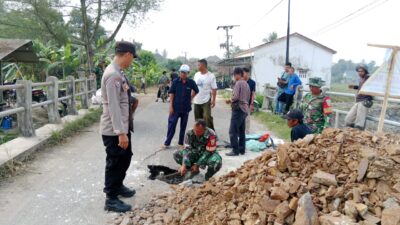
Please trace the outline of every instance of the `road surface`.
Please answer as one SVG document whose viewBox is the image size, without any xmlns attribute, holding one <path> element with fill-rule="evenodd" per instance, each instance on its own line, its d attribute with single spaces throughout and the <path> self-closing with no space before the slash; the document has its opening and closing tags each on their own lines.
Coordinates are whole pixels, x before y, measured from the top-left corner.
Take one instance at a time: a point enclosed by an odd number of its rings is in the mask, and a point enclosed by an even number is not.
<svg viewBox="0 0 400 225">
<path fill-rule="evenodd" d="M 27 172 L 4 181 L 0 182 L 0 225 L 96 225 L 107 224 L 115 217 L 115 213 L 107 213 L 103 210 L 104 202 L 104 195 L 102 191 L 104 178 L 105 154 L 101 138 L 98 132 L 100 124 L 95 124 L 67 141 L 63 144 L 45 149 L 35 154 L 35 159 L 27 164 Z M 160 147 L 166 134 L 168 103 L 154 103 L 154 97 L 141 95 L 140 100 L 140 107 L 135 116 L 135 132 L 133 136 L 133 149 L 134 155 L 125 182 L 127 186 L 136 188 L 138 194 L 132 199 L 122 199 L 134 207 L 143 206 L 151 197 L 157 193 L 170 190 L 168 185 L 160 181 L 152 181 L 147 179 L 148 175 L 147 164 L 159 164 L 178 168 L 172 159 L 174 148 L 163 151 L 145 160 L 150 155 L 157 151 Z M 221 140 L 228 140 L 228 131 L 230 115 L 230 110 L 221 100 L 213 112 L 216 130 Z M 223 157 L 223 167 L 217 176 L 239 167 L 246 160 L 257 157 L 259 153 L 250 152 L 240 157 L 225 157 L 226 149 L 220 153 Z M 253 131 L 261 132 L 266 131 L 264 127 L 253 122 Z M 188 128 L 191 127 L 194 119 L 192 114 Z M 173 145 L 177 145 L 177 139 L 173 139 Z"/>
</svg>

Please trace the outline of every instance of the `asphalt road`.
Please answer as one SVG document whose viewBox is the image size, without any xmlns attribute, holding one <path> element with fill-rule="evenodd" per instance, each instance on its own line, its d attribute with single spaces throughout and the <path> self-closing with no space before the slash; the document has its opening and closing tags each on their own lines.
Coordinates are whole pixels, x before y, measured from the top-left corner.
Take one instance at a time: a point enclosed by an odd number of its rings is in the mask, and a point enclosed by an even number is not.
<svg viewBox="0 0 400 225">
<path fill-rule="evenodd" d="M 22 174 L 4 181 L 0 185 L 0 225 L 96 225 L 107 224 L 115 217 L 115 213 L 107 213 L 103 211 L 104 201 L 104 195 L 102 191 L 104 178 L 105 154 L 101 138 L 98 132 L 100 124 L 95 124 L 72 138 L 68 142 L 51 148 L 45 149 L 35 154 L 35 158 L 27 167 L 27 171 Z M 155 194 L 170 190 L 168 185 L 160 181 L 152 181 L 147 179 L 148 175 L 147 164 L 159 164 L 178 168 L 171 157 L 175 147 L 150 156 L 160 148 L 166 134 L 168 103 L 154 103 L 154 97 L 148 96 L 140 96 L 140 105 L 135 117 L 135 132 L 133 136 L 133 149 L 134 155 L 125 181 L 126 185 L 137 189 L 137 195 L 133 198 L 123 200 L 135 207 L 140 207 L 148 201 Z M 228 141 L 228 131 L 230 115 L 230 110 L 222 101 L 218 101 L 217 107 L 213 111 L 216 129 L 220 139 Z M 225 157 L 223 153 L 228 150 L 224 150 L 220 153 L 223 157 L 223 167 L 217 176 L 239 167 L 244 161 L 257 157 L 260 153 L 249 152 L 245 156 L 237 157 Z M 263 126 L 253 122 L 252 132 L 261 132 L 267 130 Z M 194 119 L 192 114 L 188 127 L 191 127 Z M 171 144 L 177 146 L 177 138 Z"/>
</svg>

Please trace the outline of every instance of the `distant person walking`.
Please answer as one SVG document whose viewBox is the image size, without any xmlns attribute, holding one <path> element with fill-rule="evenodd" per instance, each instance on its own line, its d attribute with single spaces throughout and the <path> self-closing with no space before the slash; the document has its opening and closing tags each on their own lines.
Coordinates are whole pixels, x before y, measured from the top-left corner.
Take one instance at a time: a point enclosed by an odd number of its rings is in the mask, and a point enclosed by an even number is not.
<svg viewBox="0 0 400 225">
<path fill-rule="evenodd" d="M 369 73 L 367 68 L 365 65 L 361 65 L 356 68 L 356 70 L 360 78 L 359 85 L 349 85 L 349 88 L 352 89 L 358 90 L 356 97 L 356 103 L 350 110 L 345 119 L 345 122 L 346 126 L 353 127 L 358 129 L 363 130 L 365 129 L 365 125 L 366 119 L 368 113 L 368 109 L 372 107 L 373 103 L 373 99 L 372 96 L 359 94 L 359 91 L 362 87 L 369 77 Z"/>
<path fill-rule="evenodd" d="M 217 88 L 216 79 L 214 74 L 208 71 L 207 67 L 208 65 L 206 59 L 202 59 L 198 61 L 198 72 L 195 74 L 194 79 L 199 89 L 199 92 L 193 100 L 194 104 L 194 112 L 195 120 L 202 119 L 206 120 L 207 127 L 215 131 L 214 127 L 213 118 L 211 112 L 211 108 L 214 108 L 216 103 Z"/>
<path fill-rule="evenodd" d="M 245 128 L 246 134 L 248 134 L 250 133 L 250 113 L 254 111 L 254 102 L 256 94 L 256 82 L 252 79 L 251 78 L 250 69 L 248 68 L 243 68 L 244 76 L 243 75 L 244 80 L 248 83 L 250 90 L 251 94 L 249 102 L 249 114 L 246 118 L 246 130 Z"/>
<path fill-rule="evenodd" d="M 275 111 L 274 109 L 275 114 L 282 114 L 283 109 L 281 108 L 284 107 L 284 104 L 280 103 L 278 100 L 279 96 L 283 93 L 284 93 L 284 90 L 287 86 L 288 82 L 289 70 L 292 66 L 293 65 L 289 62 L 287 63 L 286 63 L 284 67 L 284 71 L 278 79 L 277 86 L 277 91 L 275 97 Z"/>
<path fill-rule="evenodd" d="M 171 83 L 172 85 L 172 83 L 175 79 L 179 78 L 179 76 L 177 72 L 176 73 L 176 69 L 173 68 L 171 73 L 170 76 L 171 80 L 170 78 Z"/>
<path fill-rule="evenodd" d="M 293 104 L 293 100 L 296 90 L 297 86 L 302 84 L 301 80 L 295 72 L 293 67 L 292 66 L 289 70 L 289 74 L 287 82 L 287 86 L 285 88 L 283 93 L 279 96 L 278 100 L 280 104 L 285 104 L 285 108 L 284 109 L 283 114 L 287 114 L 287 113 L 290 109 L 291 105 Z M 278 112 L 281 113 L 282 113 L 282 111 Z"/>
<path fill-rule="evenodd" d="M 140 91 L 143 91 L 144 94 L 148 94 L 146 92 L 146 80 L 144 76 L 142 76 L 141 81 L 141 87 L 139 92 L 140 94 Z"/>
<path fill-rule="evenodd" d="M 159 80 L 158 85 L 158 89 L 156 101 L 157 103 L 159 99 L 160 98 L 162 93 L 168 91 L 168 86 L 170 81 L 167 75 L 167 72 L 165 71 L 163 71 L 162 75 Z"/>
<path fill-rule="evenodd" d="M 196 84 L 192 79 L 188 78 L 188 76 L 190 69 L 188 65 L 182 65 L 179 71 L 180 73 L 180 77 L 174 80 L 171 87 L 169 92 L 170 98 L 170 104 L 168 122 L 168 127 L 167 136 L 163 146 L 165 148 L 169 147 L 174 136 L 178 120 L 180 119 L 180 131 L 178 145 L 183 148 L 185 133 L 188 121 L 189 113 L 192 109 L 191 107 L 192 99 L 198 94 L 199 90 Z"/>
<path fill-rule="evenodd" d="M 234 68 L 234 76 L 235 82 L 231 99 L 226 101 L 226 103 L 231 104 L 232 110 L 229 132 L 230 140 L 232 151 L 225 154 L 228 156 L 237 156 L 240 154 L 245 154 L 245 136 L 246 118 L 249 113 L 249 102 L 251 94 L 249 86 L 243 78 L 243 70 L 240 68 Z"/>
</svg>

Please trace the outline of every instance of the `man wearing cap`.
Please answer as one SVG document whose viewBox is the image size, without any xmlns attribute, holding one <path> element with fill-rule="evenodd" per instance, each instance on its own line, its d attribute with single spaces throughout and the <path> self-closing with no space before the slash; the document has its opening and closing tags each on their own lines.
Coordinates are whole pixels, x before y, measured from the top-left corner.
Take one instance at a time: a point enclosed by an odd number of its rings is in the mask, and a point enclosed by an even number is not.
<svg viewBox="0 0 400 225">
<path fill-rule="evenodd" d="M 357 66 L 356 70 L 360 78 L 359 85 L 349 85 L 349 88 L 352 89 L 358 90 L 356 97 L 356 103 L 350 110 L 345 119 L 345 122 L 346 126 L 356 128 L 364 131 L 366 119 L 368 113 L 368 109 L 372 107 L 373 103 L 372 100 L 373 100 L 372 96 L 359 94 L 358 92 L 369 77 L 369 73 L 367 67 L 364 65 L 359 65 L 361 66 Z"/>
<path fill-rule="evenodd" d="M 103 142 L 106 148 L 105 186 L 103 190 L 106 193 L 105 210 L 119 212 L 125 212 L 131 210 L 131 206 L 118 199 L 118 196 L 131 197 L 135 195 L 136 191 L 123 185 L 123 182 L 130 164 L 132 155 L 131 142 L 131 136 L 130 132 L 133 131 L 133 123 L 131 115 L 132 106 L 130 104 L 130 85 L 122 70 L 128 68 L 136 56 L 135 46 L 129 42 L 122 41 L 116 43 L 115 52 L 115 56 L 112 63 L 106 67 L 102 78 L 101 85 L 103 112 L 101 117 L 100 126 Z"/>
<path fill-rule="evenodd" d="M 173 156 L 175 161 L 181 166 L 179 171 L 183 176 L 190 169 L 193 174 L 199 173 L 199 168 L 205 169 L 205 167 L 208 167 L 205 176 L 206 180 L 210 179 L 213 175 L 219 171 L 222 165 L 222 159 L 216 150 L 216 136 L 215 132 L 211 129 L 206 127 L 206 122 L 201 119 L 195 122 L 193 129 L 188 131 L 186 134 L 185 143 L 186 147 L 185 149 L 176 151 Z"/>
<path fill-rule="evenodd" d="M 188 78 L 188 76 L 190 69 L 188 65 L 182 65 L 179 70 L 180 74 L 180 77 L 174 80 L 170 89 L 169 94 L 170 98 L 170 102 L 168 122 L 168 130 L 166 139 L 163 146 L 164 148 L 169 147 L 174 136 L 178 120 L 180 119 L 180 131 L 178 144 L 183 148 L 184 137 L 189 116 L 189 112 L 192 110 L 191 105 L 192 100 L 199 90 L 196 84 L 192 79 Z"/>
<path fill-rule="evenodd" d="M 331 100 L 329 96 L 322 94 L 321 88 L 324 84 L 324 81 L 318 77 L 313 78 L 309 78 L 309 82 L 308 84 L 310 89 L 310 93 L 307 93 L 303 98 L 301 107 L 304 115 L 304 123 L 311 129 L 312 133 L 321 133 L 324 129 L 332 126 L 333 114 L 333 109 Z"/>
<path fill-rule="evenodd" d="M 288 127 L 291 128 L 291 141 L 293 142 L 299 139 L 303 138 L 307 135 L 312 133 L 309 127 L 303 123 L 303 117 L 304 117 L 301 111 L 297 109 L 293 109 L 286 114 L 285 117 L 287 120 Z"/>
</svg>

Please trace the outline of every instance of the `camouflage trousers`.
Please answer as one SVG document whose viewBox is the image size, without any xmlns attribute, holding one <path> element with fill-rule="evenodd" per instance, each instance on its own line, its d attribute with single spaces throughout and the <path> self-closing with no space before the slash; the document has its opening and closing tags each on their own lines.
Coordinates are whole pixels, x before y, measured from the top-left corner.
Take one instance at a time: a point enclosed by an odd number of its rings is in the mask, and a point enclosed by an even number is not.
<svg viewBox="0 0 400 225">
<path fill-rule="evenodd" d="M 207 171 L 205 175 L 205 179 L 207 180 L 213 176 L 213 175 L 219 171 L 222 165 L 222 159 L 221 157 L 216 151 L 212 152 L 205 151 L 200 153 L 192 151 L 185 149 L 181 150 L 177 150 L 173 155 L 175 161 L 180 165 L 185 164 L 188 169 L 190 169 L 193 164 L 196 164 L 200 166 L 200 168 L 205 169 L 207 166 Z"/>
</svg>

